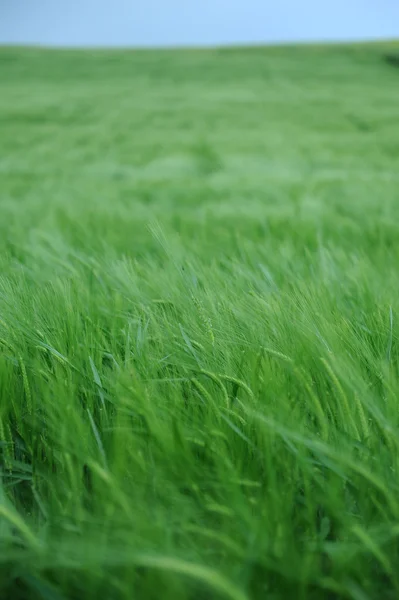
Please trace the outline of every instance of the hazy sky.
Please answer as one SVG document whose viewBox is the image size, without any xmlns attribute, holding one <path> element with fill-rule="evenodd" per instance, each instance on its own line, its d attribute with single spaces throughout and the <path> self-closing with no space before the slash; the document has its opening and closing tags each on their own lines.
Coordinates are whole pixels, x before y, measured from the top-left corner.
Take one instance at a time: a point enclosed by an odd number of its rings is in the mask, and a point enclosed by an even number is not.
<svg viewBox="0 0 399 600">
<path fill-rule="evenodd" d="M 314 40 L 366 39 L 370 38 L 399 37 L 399 0 L 0 0 L 0 43 L 26 43 L 56 45 L 144 46 L 161 45 L 187 45 Z"/>
</svg>

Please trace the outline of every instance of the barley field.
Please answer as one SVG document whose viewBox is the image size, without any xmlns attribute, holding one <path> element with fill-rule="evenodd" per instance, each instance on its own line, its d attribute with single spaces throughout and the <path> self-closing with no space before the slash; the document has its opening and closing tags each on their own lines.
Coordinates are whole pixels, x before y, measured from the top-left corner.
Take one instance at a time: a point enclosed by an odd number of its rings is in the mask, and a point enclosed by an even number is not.
<svg viewBox="0 0 399 600">
<path fill-rule="evenodd" d="M 399 597 L 399 60 L 398 43 L 163 51 L 0 49 L 0 594 L 1 598 L 56 600 L 244 600 L 395 599 Z"/>
</svg>

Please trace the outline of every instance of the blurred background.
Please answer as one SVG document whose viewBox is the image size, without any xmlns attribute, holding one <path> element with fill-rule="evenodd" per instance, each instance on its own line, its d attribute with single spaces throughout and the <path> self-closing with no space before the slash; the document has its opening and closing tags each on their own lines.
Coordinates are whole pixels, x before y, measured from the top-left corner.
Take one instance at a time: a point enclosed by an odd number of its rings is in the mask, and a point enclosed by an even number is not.
<svg viewBox="0 0 399 600">
<path fill-rule="evenodd" d="M 164 46 L 262 43 L 296 41 L 328 41 L 361 40 L 398 37 L 399 32 L 399 0 L 339 0 L 323 2 L 316 0 L 281 0 L 277 2 L 270 0 L 200 0 L 187 0 L 98 0 L 0 0 L 0 44 L 37 44 L 57 46 Z"/>
</svg>

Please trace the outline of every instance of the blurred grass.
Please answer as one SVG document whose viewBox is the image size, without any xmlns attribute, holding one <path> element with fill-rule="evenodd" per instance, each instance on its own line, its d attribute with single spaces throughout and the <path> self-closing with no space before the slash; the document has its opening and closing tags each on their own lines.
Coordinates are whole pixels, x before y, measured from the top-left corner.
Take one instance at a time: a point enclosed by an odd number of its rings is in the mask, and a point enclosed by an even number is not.
<svg viewBox="0 0 399 600">
<path fill-rule="evenodd" d="M 385 58 L 397 53 L 397 43 L 371 45 L 288 47 L 169 52 L 71 51 L 7 48 L 0 49 L 0 210 L 0 589 L 2 597 L 56 599 L 79 598 L 214 599 L 346 598 L 355 599 L 398 598 L 399 514 L 398 370 L 399 158 L 399 71 Z"/>
</svg>

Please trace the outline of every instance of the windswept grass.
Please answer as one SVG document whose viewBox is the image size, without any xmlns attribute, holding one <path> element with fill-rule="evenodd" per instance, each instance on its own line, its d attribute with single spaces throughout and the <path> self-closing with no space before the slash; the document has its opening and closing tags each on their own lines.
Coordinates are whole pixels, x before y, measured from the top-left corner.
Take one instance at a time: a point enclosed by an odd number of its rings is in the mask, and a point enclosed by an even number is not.
<svg viewBox="0 0 399 600">
<path fill-rule="evenodd" d="M 3 598 L 194 600 L 206 599 L 393 599 L 399 597 L 399 329 L 399 71 L 383 58 L 396 52 L 394 45 L 168 52 L 71 52 L 1 49 L 0 155 L 0 594 Z"/>
</svg>

